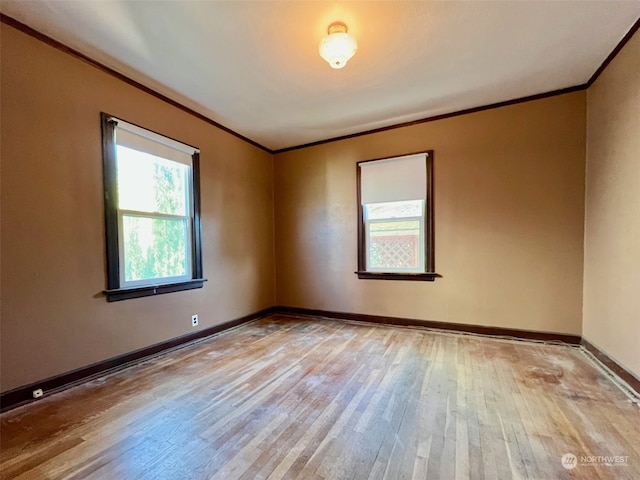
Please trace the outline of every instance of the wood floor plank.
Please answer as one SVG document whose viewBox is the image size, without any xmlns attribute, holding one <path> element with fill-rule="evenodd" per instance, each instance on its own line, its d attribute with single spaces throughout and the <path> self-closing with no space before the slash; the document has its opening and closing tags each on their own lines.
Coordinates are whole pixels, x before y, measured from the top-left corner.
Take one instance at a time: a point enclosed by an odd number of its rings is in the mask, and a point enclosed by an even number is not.
<svg viewBox="0 0 640 480">
<path fill-rule="evenodd" d="M 640 408 L 578 348 L 431 331 L 426 329 L 375 325 L 317 318 L 273 315 L 0 415 L 0 479 L 102 480 L 156 480 L 169 479 L 244 480 L 453 479 L 640 479 Z M 560 458 L 566 453 L 576 454 L 577 467 L 564 469 Z M 609 456 L 626 457 L 624 462 L 597 458 Z"/>
</svg>

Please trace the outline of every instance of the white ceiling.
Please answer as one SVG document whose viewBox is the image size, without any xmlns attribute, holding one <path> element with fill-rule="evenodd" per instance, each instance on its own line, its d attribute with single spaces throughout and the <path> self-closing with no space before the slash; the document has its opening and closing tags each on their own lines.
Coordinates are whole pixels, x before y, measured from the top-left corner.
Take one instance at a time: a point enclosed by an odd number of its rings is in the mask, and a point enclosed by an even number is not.
<svg viewBox="0 0 640 480">
<path fill-rule="evenodd" d="M 640 16 L 640 1 L 458 2 L 454 1 L 358 2 L 288 1 L 130 1 L 2 0 L 2 12 L 181 103 L 268 148 L 274 150 L 577 85 L 585 83 Z M 343 70 L 333 70 L 318 54 L 318 44 L 330 22 L 343 20 L 359 43 L 359 50 Z"/>
</svg>

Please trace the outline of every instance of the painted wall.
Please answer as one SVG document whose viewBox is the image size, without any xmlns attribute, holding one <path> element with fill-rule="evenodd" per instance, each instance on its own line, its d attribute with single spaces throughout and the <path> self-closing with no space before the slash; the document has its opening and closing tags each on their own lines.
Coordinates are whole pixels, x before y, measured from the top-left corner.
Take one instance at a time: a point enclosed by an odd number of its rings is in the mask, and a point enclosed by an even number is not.
<svg viewBox="0 0 640 480">
<path fill-rule="evenodd" d="M 1 235 L 2 283 L 1 387 L 3 391 L 191 332 L 190 315 L 199 312 L 201 329 L 274 305 L 273 222 L 273 156 L 80 61 L 3 24 L 1 28 L 2 55 L 1 70 L 1 172 Z M 202 223 L 205 287 L 201 289 L 108 304 L 101 293 L 106 286 L 100 117 L 101 110 L 201 148 Z"/>
<path fill-rule="evenodd" d="M 587 103 L 587 150 L 584 297 L 583 333 L 586 339 L 597 346 L 640 378 L 640 33 L 636 33 L 588 90 Z"/>
<path fill-rule="evenodd" d="M 585 91 L 578 92 L 382 132 L 275 155 L 275 188 L 277 299 L 278 305 L 575 334 L 581 334 L 583 257 L 585 127 Z M 435 160 L 435 229 L 436 271 L 443 276 L 432 283 L 372 280 L 358 280 L 354 274 L 357 263 L 356 162 L 433 148 Z"/>
</svg>

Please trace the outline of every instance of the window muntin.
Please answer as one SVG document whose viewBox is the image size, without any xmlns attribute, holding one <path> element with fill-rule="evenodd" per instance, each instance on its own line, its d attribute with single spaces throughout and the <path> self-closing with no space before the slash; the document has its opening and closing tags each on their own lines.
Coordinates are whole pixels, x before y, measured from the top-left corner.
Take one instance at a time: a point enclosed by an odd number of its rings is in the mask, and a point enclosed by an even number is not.
<svg viewBox="0 0 640 480">
<path fill-rule="evenodd" d="M 433 151 L 376 160 L 365 161 L 357 163 L 357 180 L 359 212 L 358 245 L 358 277 L 366 279 L 431 280 L 438 276 L 434 271 L 433 212 Z"/>
<path fill-rule="evenodd" d="M 102 113 L 105 187 L 105 216 L 107 247 L 107 272 L 108 288 L 105 292 L 109 301 L 203 287 L 200 227 L 199 170 L 199 151 L 195 148 Z"/>
</svg>

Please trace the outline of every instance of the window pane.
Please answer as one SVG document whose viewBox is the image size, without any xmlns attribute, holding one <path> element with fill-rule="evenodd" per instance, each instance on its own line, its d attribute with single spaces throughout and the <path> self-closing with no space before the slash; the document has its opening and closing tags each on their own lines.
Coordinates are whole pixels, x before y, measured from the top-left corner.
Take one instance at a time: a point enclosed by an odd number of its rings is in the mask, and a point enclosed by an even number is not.
<svg viewBox="0 0 640 480">
<path fill-rule="evenodd" d="M 189 176 L 189 166 L 125 147 L 117 145 L 117 174 L 119 205 L 119 209 L 161 213 L 175 215 L 188 215 L 187 192 L 187 180 Z"/>
<path fill-rule="evenodd" d="M 368 236 L 369 240 L 368 249 L 369 269 L 388 269 L 392 270 L 403 269 L 421 269 L 420 258 L 421 243 L 420 238 L 420 220 L 389 220 L 387 221 L 375 221 L 368 224 Z"/>
<path fill-rule="evenodd" d="M 186 246 L 188 239 L 188 230 L 187 221 L 180 219 L 162 219 L 123 215 L 123 226 L 124 274 L 126 282 L 158 278 L 175 277 L 185 276 L 189 274 L 189 270 Z"/>
<path fill-rule="evenodd" d="M 365 214 L 368 219 L 386 219 L 395 218 L 418 217 L 422 216 L 422 212 L 423 200 L 413 200 L 409 201 L 405 201 L 369 204 L 365 205 Z"/>
</svg>

